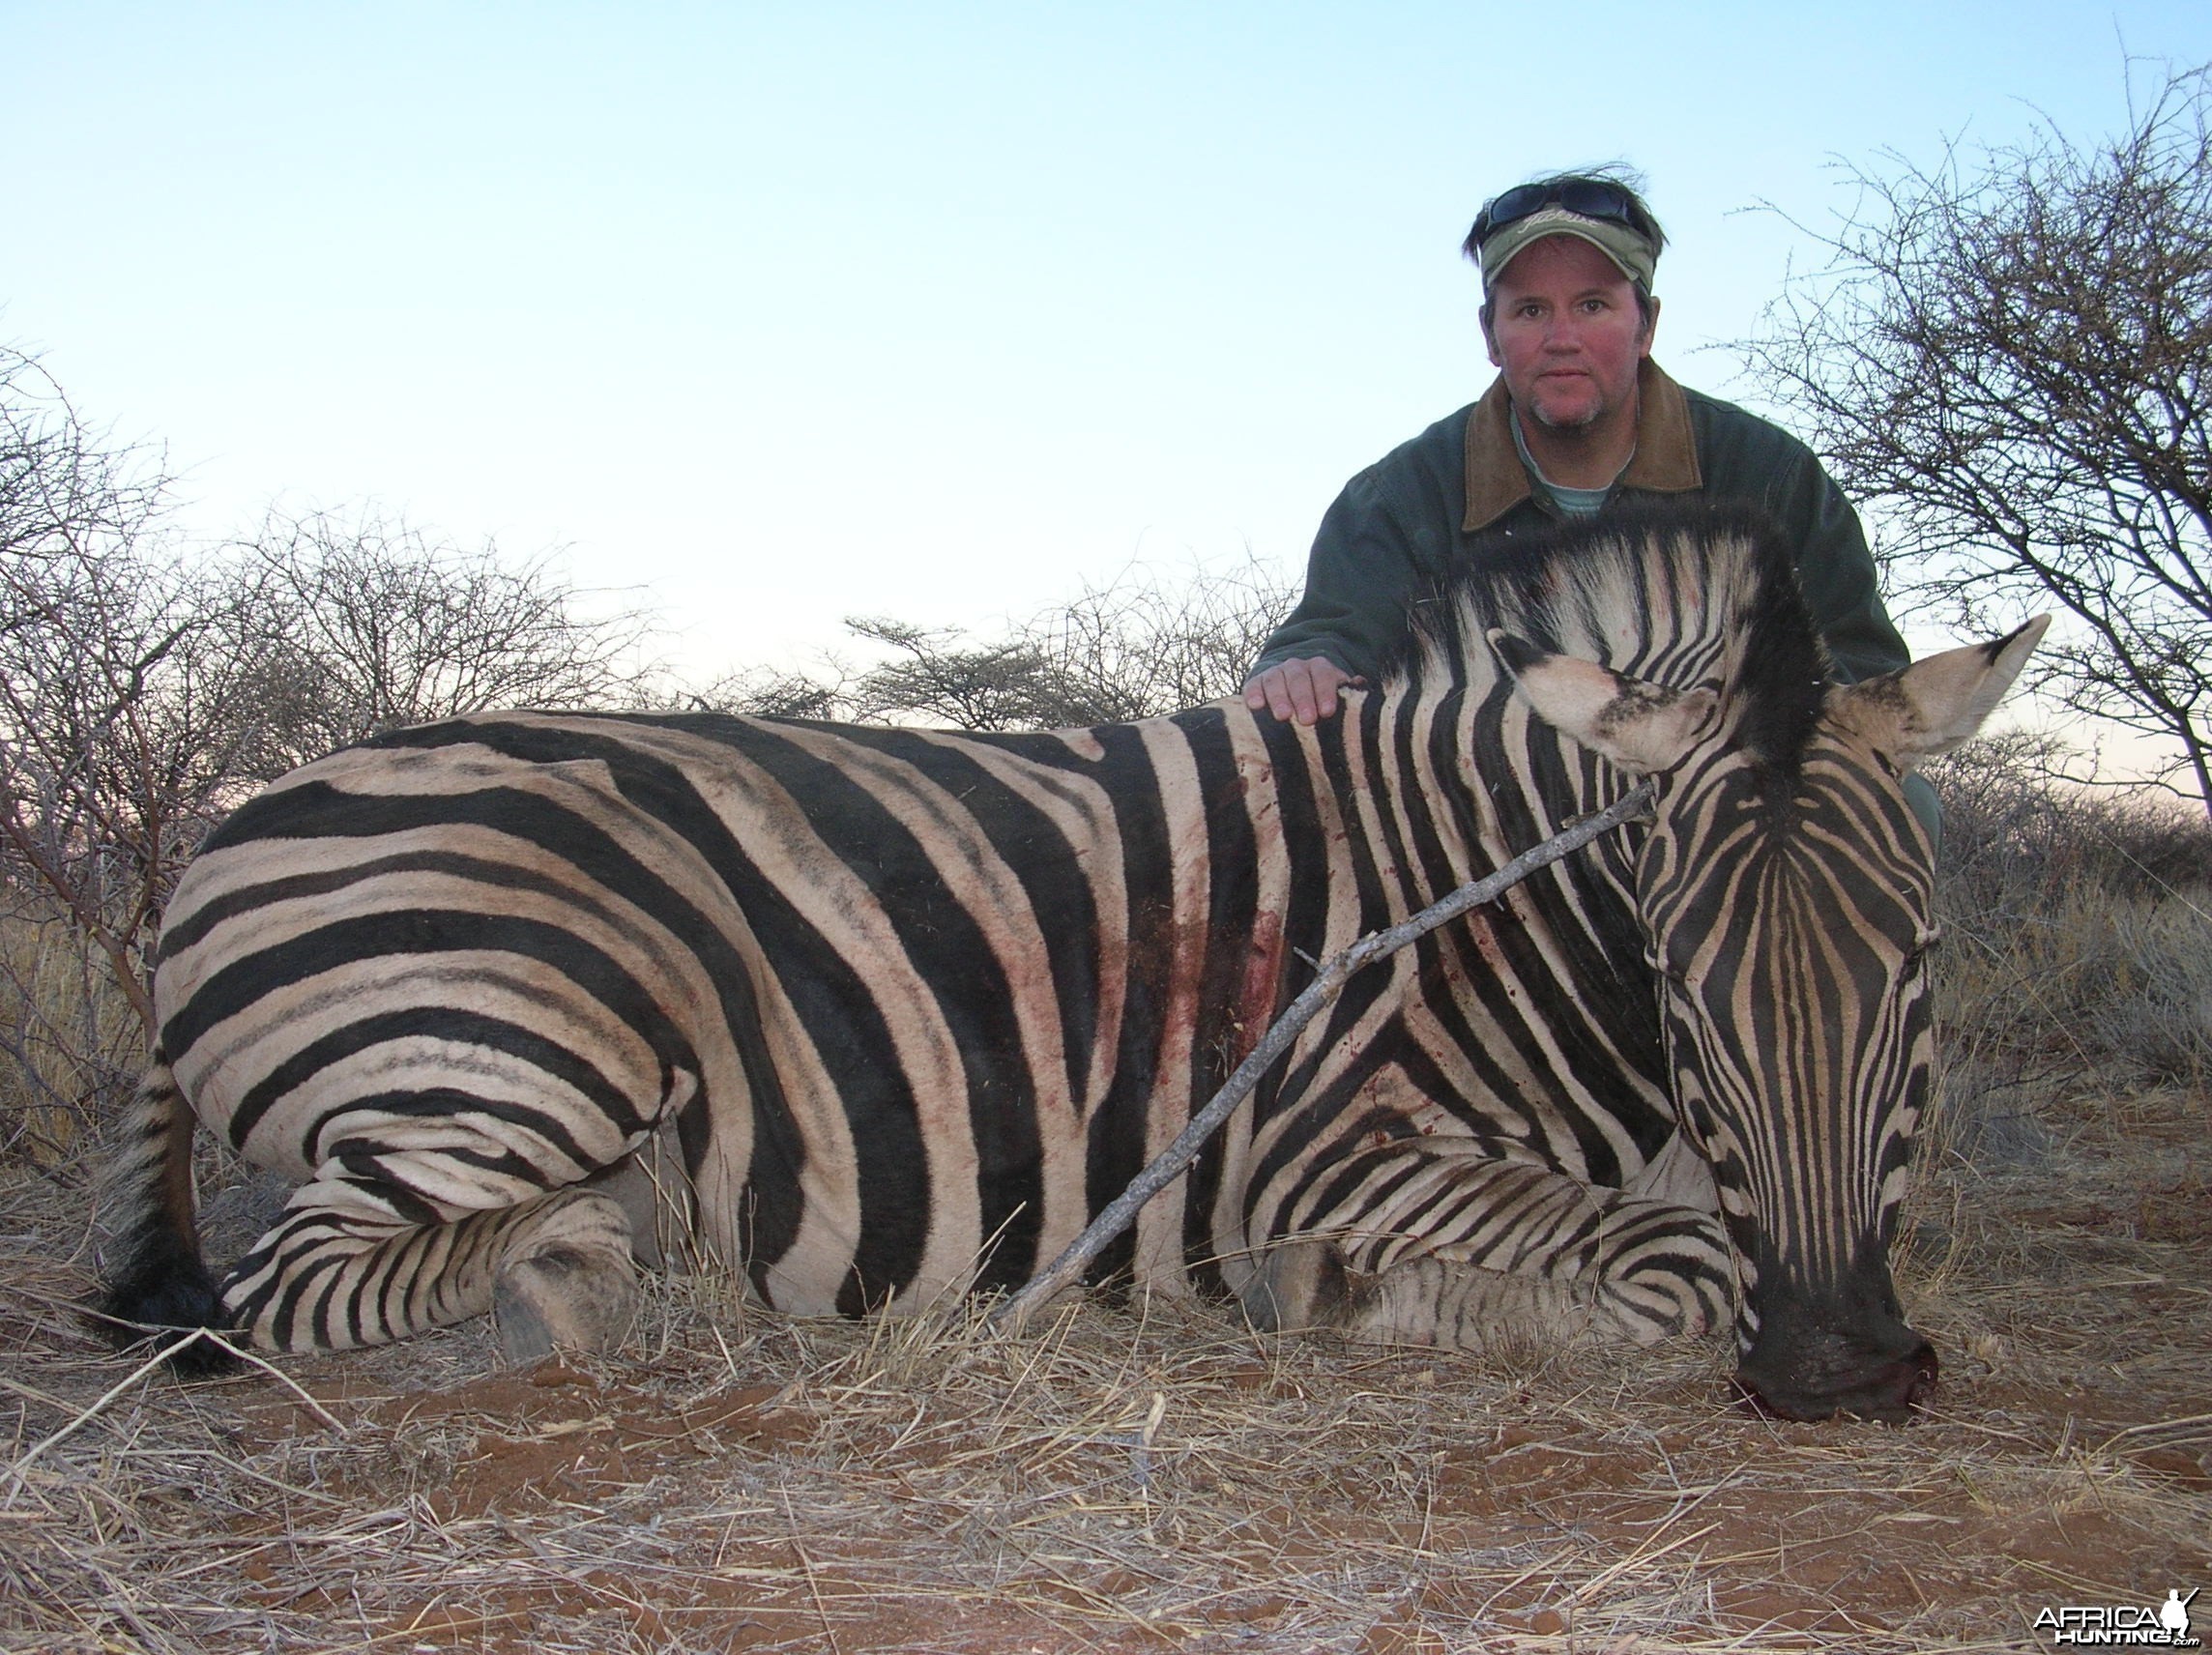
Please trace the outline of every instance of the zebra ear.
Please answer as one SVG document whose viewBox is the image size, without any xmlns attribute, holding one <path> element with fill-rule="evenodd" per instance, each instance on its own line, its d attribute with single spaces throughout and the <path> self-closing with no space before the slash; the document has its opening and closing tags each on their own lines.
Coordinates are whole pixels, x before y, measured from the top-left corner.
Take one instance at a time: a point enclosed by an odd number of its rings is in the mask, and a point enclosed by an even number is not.
<svg viewBox="0 0 2212 1655">
<path fill-rule="evenodd" d="M 1830 713 L 1837 723 L 1855 732 L 1903 769 L 1946 752 L 1972 737 L 2005 695 L 2048 627 L 2050 615 L 2034 618 L 2010 634 L 1983 644 L 1963 647 L 1926 657 L 1901 671 L 1864 681 L 1834 693 Z"/>
<path fill-rule="evenodd" d="M 1541 719 L 1631 773 L 1640 775 L 1668 769 L 1682 762 L 1711 722 L 1720 698 L 1712 688 L 1677 690 L 1621 675 L 1588 660 L 1545 652 L 1495 627 L 1487 635 L 1493 648 L 1515 680 L 1518 690 Z"/>
</svg>

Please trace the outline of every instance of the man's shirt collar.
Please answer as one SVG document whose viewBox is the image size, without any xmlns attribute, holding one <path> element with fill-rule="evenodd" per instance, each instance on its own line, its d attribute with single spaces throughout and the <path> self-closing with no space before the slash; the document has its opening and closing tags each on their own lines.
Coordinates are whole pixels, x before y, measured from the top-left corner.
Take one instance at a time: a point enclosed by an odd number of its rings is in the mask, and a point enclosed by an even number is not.
<svg viewBox="0 0 2212 1655">
<path fill-rule="evenodd" d="M 1646 357 L 1639 366 L 1639 405 L 1634 457 L 1616 481 L 1616 487 L 1659 493 L 1678 493 L 1699 489 L 1703 482 L 1685 394 L 1679 385 Z M 1470 534 L 1488 528 L 1515 507 L 1531 498 L 1531 483 L 1515 446 L 1509 419 L 1510 399 L 1501 374 L 1469 414 L 1466 431 L 1466 514 L 1462 529 Z"/>
</svg>

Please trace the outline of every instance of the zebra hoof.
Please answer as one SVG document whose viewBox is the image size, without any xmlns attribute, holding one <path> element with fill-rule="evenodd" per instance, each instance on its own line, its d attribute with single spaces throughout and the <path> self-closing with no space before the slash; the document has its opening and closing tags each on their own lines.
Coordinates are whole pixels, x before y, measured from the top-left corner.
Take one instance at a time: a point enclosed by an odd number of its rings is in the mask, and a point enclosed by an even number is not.
<svg viewBox="0 0 2212 1655">
<path fill-rule="evenodd" d="M 508 1264 L 500 1272 L 494 1291 L 494 1311 L 503 1356 L 510 1365 L 534 1362 L 560 1349 L 588 1352 L 610 1349 L 622 1343 L 634 1321 L 640 1297 L 636 1276 L 628 1259 L 559 1245 Z"/>
<path fill-rule="evenodd" d="M 1262 1331 L 1291 1331 L 1343 1326 L 1356 1310 L 1359 1293 L 1340 1249 L 1332 1241 L 1309 1237 L 1285 1241 L 1269 1250 L 1254 1279 L 1243 1289 L 1239 1301 L 1251 1325 Z"/>
</svg>

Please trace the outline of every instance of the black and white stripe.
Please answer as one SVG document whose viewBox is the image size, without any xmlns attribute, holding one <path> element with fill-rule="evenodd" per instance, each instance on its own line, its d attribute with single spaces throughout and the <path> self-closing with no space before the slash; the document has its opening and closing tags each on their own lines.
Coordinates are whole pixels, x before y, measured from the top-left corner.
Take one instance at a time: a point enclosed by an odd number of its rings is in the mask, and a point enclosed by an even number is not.
<svg viewBox="0 0 2212 1655">
<path fill-rule="evenodd" d="M 300 1196 L 222 1287 L 220 1314 L 278 1350 L 371 1343 L 486 1309 L 518 1262 L 607 1263 L 635 1221 L 589 1179 L 642 1154 L 659 1167 L 688 1239 L 787 1312 L 892 1312 L 1025 1280 L 1164 1146 L 1325 956 L 1620 795 L 1639 768 L 1668 770 L 1657 827 L 1605 842 L 1353 981 L 1183 1179 L 1098 1266 L 1154 1292 L 1241 1292 L 1265 1316 L 1306 1301 L 1343 1324 L 1399 1337 L 1470 1338 L 1516 1320 L 1586 1317 L 1640 1339 L 1713 1323 L 1779 1279 L 1811 1303 L 1885 1234 L 1927 1070 L 1924 1010 L 1873 959 L 1926 921 L 1928 843 L 1898 798 L 1893 762 L 1836 735 L 1822 663 L 1784 558 L 1742 520 L 1675 519 L 1570 533 L 1437 598 L 1390 682 L 1312 729 L 1223 703 L 1139 724 L 1032 735 L 961 735 L 702 715 L 491 714 L 384 735 L 295 772 L 238 812 L 201 853 L 171 904 L 156 979 L 160 1053 L 126 1142 L 114 1312 L 146 1316 L 190 1251 L 175 1193 L 178 1094 L 247 1157 L 306 1180 Z M 1717 684 L 1709 729 L 1668 767 L 1607 749 L 1606 730 L 1564 735 L 1532 708 L 1548 662 L 1564 655 L 1643 681 L 1643 704 Z M 1688 937 L 1727 965 L 1654 972 Z M 1483 639 L 1511 633 L 1527 694 Z M 1692 1105 L 1696 1156 L 1676 1135 L 1677 1097 Z"/>
</svg>

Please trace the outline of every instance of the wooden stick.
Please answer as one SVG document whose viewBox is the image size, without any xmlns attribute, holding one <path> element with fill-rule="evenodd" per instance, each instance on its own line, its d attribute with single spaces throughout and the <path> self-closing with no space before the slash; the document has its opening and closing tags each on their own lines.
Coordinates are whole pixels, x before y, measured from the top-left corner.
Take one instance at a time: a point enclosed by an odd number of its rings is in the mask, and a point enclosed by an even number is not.
<svg viewBox="0 0 2212 1655">
<path fill-rule="evenodd" d="M 1516 857 L 1487 877 L 1465 885 L 1401 923 L 1361 938 L 1324 963 L 1312 982 L 1293 1001 L 1206 1106 L 1192 1118 L 1169 1147 L 1048 1265 L 990 1313 L 986 1327 L 1020 1329 L 1030 1312 L 1072 1283 L 1105 1247 L 1129 1227 L 1144 1205 L 1184 1172 L 1203 1146 L 1252 1090 L 1261 1078 L 1355 971 L 1389 955 L 1474 907 L 1493 901 L 1514 885 L 1638 815 L 1651 799 L 1654 786 L 1645 780 L 1607 809 L 1587 817 Z"/>
</svg>

